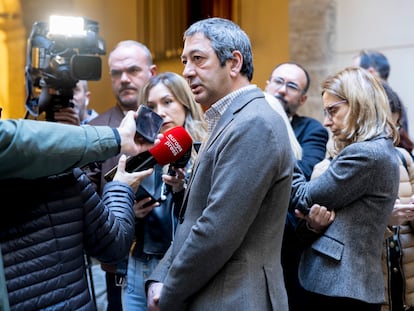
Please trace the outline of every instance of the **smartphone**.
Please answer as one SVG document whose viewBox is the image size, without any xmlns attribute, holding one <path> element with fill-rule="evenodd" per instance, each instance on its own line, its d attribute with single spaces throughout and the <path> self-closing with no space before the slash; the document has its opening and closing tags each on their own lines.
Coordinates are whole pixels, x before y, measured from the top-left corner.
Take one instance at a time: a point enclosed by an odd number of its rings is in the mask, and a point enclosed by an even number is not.
<svg viewBox="0 0 414 311">
<path fill-rule="evenodd" d="M 163 184 L 162 180 L 158 180 L 158 177 L 155 178 L 153 177 L 149 178 L 145 178 L 141 183 L 135 195 L 136 202 L 137 201 L 150 197 L 152 199 L 151 200 L 143 205 L 143 207 L 146 207 L 151 205 L 155 203 L 156 202 L 160 202 L 163 200 L 162 195 L 163 197 L 164 189 L 165 185 Z M 159 173 L 155 173 L 156 176 Z"/>
<path fill-rule="evenodd" d="M 157 137 L 158 134 L 162 126 L 163 120 L 161 116 L 160 116 L 151 109 L 144 105 L 140 105 L 138 112 L 138 116 L 136 120 L 136 130 L 138 134 L 149 142 L 153 143 Z"/>
<path fill-rule="evenodd" d="M 159 193 L 159 195 L 155 195 L 155 192 L 151 195 L 147 190 L 142 187 L 139 187 L 137 192 L 135 196 L 135 200 L 138 201 L 149 197 L 152 199 L 148 202 L 146 203 L 141 207 L 143 208 L 147 207 L 157 202 L 160 202 L 161 200 L 161 191 L 157 192 Z"/>
</svg>

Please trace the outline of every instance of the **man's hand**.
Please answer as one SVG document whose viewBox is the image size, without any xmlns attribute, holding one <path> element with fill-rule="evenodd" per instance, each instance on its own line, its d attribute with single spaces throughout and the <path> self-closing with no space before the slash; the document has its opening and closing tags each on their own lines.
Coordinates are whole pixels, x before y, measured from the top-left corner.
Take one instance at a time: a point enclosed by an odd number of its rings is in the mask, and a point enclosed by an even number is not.
<svg viewBox="0 0 414 311">
<path fill-rule="evenodd" d="M 405 204 L 401 204 L 400 200 L 398 199 L 397 199 L 388 221 L 388 225 L 393 226 L 401 225 L 409 221 L 413 221 L 414 219 L 414 204 L 410 202 L 411 203 Z"/>
<path fill-rule="evenodd" d="M 145 207 L 144 205 L 150 202 L 152 199 L 151 197 L 147 197 L 143 199 L 138 201 L 135 201 L 134 205 L 134 209 L 135 217 L 138 218 L 143 218 L 150 212 L 155 208 L 159 206 L 161 204 L 158 202 L 154 202 L 154 203 L 150 205 Z"/>
<path fill-rule="evenodd" d="M 144 178 L 152 174 L 153 170 L 153 168 L 152 168 L 142 171 L 137 172 L 129 173 L 125 171 L 126 160 L 126 156 L 122 154 L 118 162 L 117 172 L 116 173 L 113 180 L 121 181 L 122 182 L 126 183 L 132 187 L 135 194 L 137 191 L 139 186 Z"/>
<path fill-rule="evenodd" d="M 56 122 L 60 123 L 76 125 L 80 125 L 79 109 L 75 106 L 76 107 L 66 107 L 59 109 L 60 110 L 54 112 L 53 117 Z"/>
<path fill-rule="evenodd" d="M 150 286 L 148 290 L 147 297 L 147 303 L 148 311 L 159 311 L 159 308 L 158 304 L 163 286 L 163 283 L 155 282 L 150 285 Z"/>
<path fill-rule="evenodd" d="M 136 124 L 135 120 L 137 116 L 137 112 L 130 110 L 126 115 L 117 129 L 121 138 L 121 152 L 130 155 L 135 155 L 143 152 L 149 149 L 160 142 L 160 139 L 164 136 L 160 133 L 154 144 L 148 142 L 143 139 L 140 139 L 136 133 Z"/>
<path fill-rule="evenodd" d="M 168 174 L 164 174 L 163 173 L 162 178 L 165 184 L 169 185 L 174 193 L 176 193 L 184 190 L 185 188 L 185 169 L 183 168 L 173 168 L 174 172 L 175 172 L 174 176 Z"/>
</svg>

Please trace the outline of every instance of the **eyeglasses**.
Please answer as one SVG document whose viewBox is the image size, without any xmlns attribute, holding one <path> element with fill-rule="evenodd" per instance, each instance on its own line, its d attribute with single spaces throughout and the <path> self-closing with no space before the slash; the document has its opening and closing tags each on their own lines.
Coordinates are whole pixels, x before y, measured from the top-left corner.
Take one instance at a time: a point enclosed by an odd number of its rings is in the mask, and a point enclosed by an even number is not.
<svg viewBox="0 0 414 311">
<path fill-rule="evenodd" d="M 286 81 L 282 78 L 278 77 L 275 78 L 270 81 L 276 86 L 276 89 L 280 89 L 281 87 L 286 86 L 286 90 L 292 94 L 298 94 L 303 92 L 303 91 L 296 83 L 290 82 L 284 82 Z"/>
<path fill-rule="evenodd" d="M 120 70 L 116 69 L 112 69 L 110 72 L 110 76 L 114 79 L 118 79 L 121 78 L 122 74 L 125 73 L 130 77 L 136 77 L 139 73 L 141 71 L 139 67 L 134 66 L 124 69 Z"/>
<path fill-rule="evenodd" d="M 342 104 L 347 103 L 347 100 L 341 100 L 337 102 L 332 103 L 323 110 L 325 118 L 327 117 L 328 119 L 332 121 L 332 119 L 338 110 L 332 109 Z"/>
</svg>

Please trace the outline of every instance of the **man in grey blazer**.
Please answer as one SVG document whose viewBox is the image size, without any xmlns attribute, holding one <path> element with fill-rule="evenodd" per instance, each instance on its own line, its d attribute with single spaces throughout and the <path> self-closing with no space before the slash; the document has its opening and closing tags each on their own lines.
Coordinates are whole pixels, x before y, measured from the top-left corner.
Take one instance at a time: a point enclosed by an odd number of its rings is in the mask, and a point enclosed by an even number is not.
<svg viewBox="0 0 414 311">
<path fill-rule="evenodd" d="M 281 244 L 289 199 L 294 159 L 283 120 L 267 103 L 261 90 L 250 83 L 253 73 L 252 54 L 250 40 L 243 30 L 229 20 L 218 18 L 210 18 L 194 23 L 184 34 L 184 47 L 181 58 L 184 65 L 183 74 L 188 81 L 196 100 L 206 108 L 206 117 L 209 127 L 208 139 L 202 145 L 186 190 L 180 213 L 180 221 L 172 245 L 147 282 L 148 310 L 188 310 L 218 311 L 223 310 L 289 310 L 280 259 Z"/>
</svg>

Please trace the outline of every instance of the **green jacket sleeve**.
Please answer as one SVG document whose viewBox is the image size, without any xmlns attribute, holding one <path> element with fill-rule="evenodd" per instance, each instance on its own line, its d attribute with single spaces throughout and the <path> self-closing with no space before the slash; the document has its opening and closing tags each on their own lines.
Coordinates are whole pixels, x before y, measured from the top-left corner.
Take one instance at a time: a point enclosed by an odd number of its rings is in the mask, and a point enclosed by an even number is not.
<svg viewBox="0 0 414 311">
<path fill-rule="evenodd" d="M 25 120 L 21 119 L 19 120 L 0 120 L 0 179 L 13 178 L 19 178 L 23 177 L 28 179 L 42 177 L 62 172 L 77 166 L 82 166 L 91 162 L 104 160 L 117 154 L 119 150 L 119 146 L 113 130 L 109 127 L 105 126 L 91 126 L 87 125 L 81 126 L 68 125 L 45 121 Z"/>
</svg>

